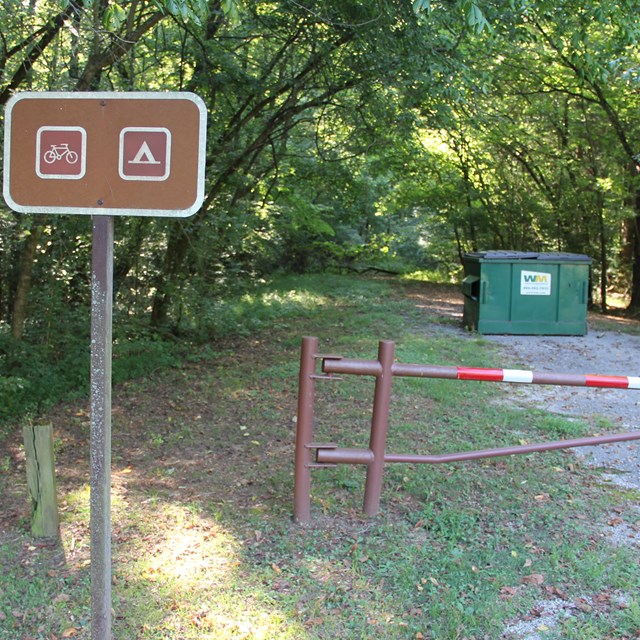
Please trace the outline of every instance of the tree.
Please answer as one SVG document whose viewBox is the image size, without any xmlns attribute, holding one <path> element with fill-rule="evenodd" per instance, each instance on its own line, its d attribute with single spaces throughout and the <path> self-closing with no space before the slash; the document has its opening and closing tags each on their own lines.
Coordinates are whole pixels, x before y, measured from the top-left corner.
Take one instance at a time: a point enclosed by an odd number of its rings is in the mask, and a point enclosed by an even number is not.
<svg viewBox="0 0 640 640">
<path fill-rule="evenodd" d="M 245 240 L 255 241 L 269 214 L 261 193 L 277 193 L 268 186 L 279 179 L 288 154 L 304 145 L 293 146 L 299 132 L 304 132 L 317 148 L 307 155 L 322 157 L 328 145 L 333 149 L 331 161 L 337 156 L 349 157 L 370 150 L 388 123 L 375 109 L 385 99 L 415 83 L 415 73 L 427 73 L 431 65 L 449 56 L 451 45 L 441 38 L 438 29 L 428 30 L 404 2 L 381 1 L 374 3 L 326 2 L 322 14 L 301 4 L 257 2 L 252 5 L 232 33 L 212 15 L 202 32 L 195 30 L 184 60 L 191 90 L 197 91 L 205 100 L 211 113 L 207 197 L 201 210 L 189 221 L 172 225 L 153 303 L 152 320 L 158 325 L 165 321 L 176 292 L 182 290 L 185 274 L 204 268 L 217 269 L 221 256 L 230 261 L 247 259 Z M 327 230 L 327 225 L 319 223 L 318 213 L 323 208 L 306 207 L 306 229 L 313 218 L 315 227 Z M 303 183 L 296 185 L 303 199 L 310 205 Z M 303 218 L 300 211 L 290 219 L 293 227 Z M 301 202 L 289 192 L 289 203 Z"/>
<path fill-rule="evenodd" d="M 207 6 L 202 2 L 190 0 L 177 1 L 135 0 L 118 4 L 98 1 L 70 0 L 61 10 L 58 4 L 44 1 L 25 4 L 16 0 L 8 0 L 0 11 L 0 23 L 2 27 L 2 49 L 0 53 L 0 105 L 5 104 L 13 93 L 20 89 L 82 91 L 101 88 L 102 76 L 106 72 L 112 88 L 133 88 L 137 71 L 134 54 L 137 47 L 156 30 L 161 21 L 176 14 L 183 20 L 198 20 L 198 12 L 204 12 Z M 9 287 L 4 296 L 12 308 L 8 310 L 14 339 L 20 340 L 24 332 L 27 299 L 31 284 L 34 262 L 40 236 L 46 223 L 46 218 L 36 216 L 24 233 L 25 241 L 17 257 L 19 268 L 10 271 Z M 223 10 L 220 2 L 214 2 L 211 9 L 222 14 Z M 235 11 L 235 2 L 223 2 L 229 12 Z M 128 55 L 130 65 L 124 65 L 123 61 Z M 122 72 L 111 73 L 117 66 Z"/>
<path fill-rule="evenodd" d="M 487 243 L 500 246 L 507 237 L 512 245 L 516 241 L 508 226 L 524 229 L 520 241 L 531 248 L 548 248 L 593 254 L 600 277 L 601 301 L 606 304 L 607 272 L 617 249 L 615 241 L 625 205 L 633 219 L 638 184 L 636 164 L 629 141 L 638 129 L 629 107 L 637 108 L 638 92 L 629 90 L 637 83 L 637 50 L 633 47 L 638 33 L 638 15 L 627 2 L 586 3 L 562 2 L 500 6 L 500 14 L 488 16 L 493 28 L 476 39 L 464 41 L 464 56 L 470 72 L 459 77 L 459 98 L 453 108 L 455 119 L 447 128 L 454 149 L 463 149 L 470 143 L 472 150 L 473 163 L 460 164 L 467 185 L 470 177 L 482 210 L 490 219 L 493 239 L 484 237 Z M 521 201 L 522 221 L 514 225 L 509 200 Z M 625 200 L 620 196 L 624 191 L 633 195 Z M 633 269 L 640 261 L 632 257 Z"/>
<path fill-rule="evenodd" d="M 394 255 L 426 265 L 446 265 L 450 270 L 466 250 L 495 247 L 569 250 L 594 254 L 605 302 L 608 270 L 617 269 L 620 221 L 632 208 L 637 186 L 631 172 L 628 146 L 638 130 L 632 113 L 637 106 L 637 52 L 632 48 L 638 23 L 627 2 L 594 3 L 457 2 L 329 0 L 322 2 L 188 0 L 54 3 L 44 0 L 27 5 L 11 0 L 2 7 L 2 97 L 16 89 L 189 90 L 203 96 L 209 112 L 206 199 L 199 213 L 187 220 L 120 220 L 115 272 L 119 306 L 135 316 L 149 313 L 154 325 L 191 326 L 202 321 L 201 305 L 204 298 L 276 269 L 318 269 L 376 255 L 382 259 Z M 32 283 L 54 268 L 46 282 L 68 301 L 89 295 L 80 274 L 85 267 L 88 228 L 80 219 L 26 220 L 3 211 L 2 224 L 11 231 L 1 260 L 0 315 L 13 319 L 15 336 L 21 335 L 30 267 Z M 68 252 L 59 260 L 58 245 Z"/>
</svg>

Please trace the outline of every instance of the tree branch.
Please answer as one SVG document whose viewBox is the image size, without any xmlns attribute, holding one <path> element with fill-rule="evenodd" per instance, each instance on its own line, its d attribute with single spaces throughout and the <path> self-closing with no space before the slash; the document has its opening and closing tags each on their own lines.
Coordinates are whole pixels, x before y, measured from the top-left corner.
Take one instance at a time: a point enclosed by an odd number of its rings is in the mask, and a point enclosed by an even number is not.
<svg viewBox="0 0 640 640">
<path fill-rule="evenodd" d="M 126 34 L 124 38 L 118 40 L 113 42 L 105 49 L 97 53 L 90 56 L 84 70 L 79 79 L 76 85 L 76 91 L 86 91 L 90 90 L 100 71 L 112 65 L 118 61 L 127 53 L 131 50 L 144 34 L 152 30 L 167 14 L 162 11 L 157 11 L 148 18 L 135 30 Z"/>
<path fill-rule="evenodd" d="M 67 21 L 74 17 L 79 15 L 84 0 L 74 0 L 65 9 L 50 20 L 46 27 L 43 27 L 14 47 L 3 58 L 3 67 L 7 60 L 29 46 L 40 35 L 39 40 L 33 44 L 22 63 L 18 67 L 8 84 L 0 91 L 0 105 L 5 105 L 13 93 L 24 81 L 36 62 Z"/>
</svg>

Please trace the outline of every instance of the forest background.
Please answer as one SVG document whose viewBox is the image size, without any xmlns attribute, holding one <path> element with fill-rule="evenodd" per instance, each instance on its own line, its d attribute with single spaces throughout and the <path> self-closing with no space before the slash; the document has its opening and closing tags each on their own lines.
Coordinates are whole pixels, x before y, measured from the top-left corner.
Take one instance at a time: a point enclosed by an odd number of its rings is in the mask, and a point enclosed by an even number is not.
<svg viewBox="0 0 640 640">
<path fill-rule="evenodd" d="M 254 0 L 5 0 L 0 7 L 0 106 L 18 91 L 191 91 L 202 97 L 208 110 L 205 202 L 191 219 L 121 218 L 116 223 L 114 375 L 134 375 L 172 358 L 182 349 L 234 330 L 230 299 L 240 304 L 257 284 L 280 274 L 374 268 L 396 272 L 421 272 L 441 281 L 457 281 L 464 252 L 491 249 L 580 252 L 592 257 L 592 302 L 606 309 L 612 293 L 623 294 L 630 313 L 640 312 L 640 2 L 636 0 L 441 0 Z M 91 223 L 88 216 L 17 215 L 2 204 L 0 208 L 0 420 L 33 411 L 70 391 L 85 387 L 88 373 Z"/>
</svg>

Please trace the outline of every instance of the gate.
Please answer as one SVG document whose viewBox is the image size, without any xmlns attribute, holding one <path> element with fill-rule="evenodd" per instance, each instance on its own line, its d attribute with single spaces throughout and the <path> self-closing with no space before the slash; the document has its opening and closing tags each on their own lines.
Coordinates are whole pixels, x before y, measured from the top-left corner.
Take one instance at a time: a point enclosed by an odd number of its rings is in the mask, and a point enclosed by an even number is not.
<svg viewBox="0 0 640 640">
<path fill-rule="evenodd" d="M 300 367 L 295 456 L 294 505 L 294 520 L 302 524 L 310 520 L 311 471 L 316 468 L 334 467 L 338 464 L 363 464 L 367 466 L 363 512 L 370 517 L 378 513 L 382 486 L 384 463 L 437 464 L 596 445 L 640 439 L 640 431 L 498 448 L 435 455 L 391 454 L 385 451 L 388 427 L 392 380 L 394 376 L 479 381 L 640 390 L 640 377 L 555 373 L 518 370 L 407 364 L 394 362 L 395 344 L 391 341 L 380 341 L 377 360 L 348 359 L 337 355 L 325 355 L 318 353 L 318 338 L 304 337 L 302 343 Z M 314 443 L 314 409 L 316 382 L 324 380 L 339 380 L 336 374 L 370 376 L 376 378 L 371 421 L 369 448 L 341 448 L 336 443 Z M 321 362 L 320 373 L 317 364 Z"/>
</svg>

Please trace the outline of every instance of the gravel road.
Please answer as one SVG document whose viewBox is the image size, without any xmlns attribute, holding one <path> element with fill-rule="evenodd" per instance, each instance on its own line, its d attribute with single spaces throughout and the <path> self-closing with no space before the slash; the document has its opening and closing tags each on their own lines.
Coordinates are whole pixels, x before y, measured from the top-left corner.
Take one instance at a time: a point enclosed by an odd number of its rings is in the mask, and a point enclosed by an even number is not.
<svg viewBox="0 0 640 640">
<path fill-rule="evenodd" d="M 504 366 L 534 370 L 572 373 L 635 376 L 640 375 L 640 337 L 620 330 L 591 330 L 584 336 L 559 337 L 551 336 L 483 336 L 489 341 L 497 345 L 503 353 L 505 360 Z M 518 391 L 514 396 L 515 402 L 521 406 L 536 406 L 559 414 L 586 417 L 603 416 L 615 431 L 640 431 L 640 390 L 590 389 L 579 387 L 557 387 L 538 385 L 518 385 Z M 575 453 L 584 463 L 602 470 L 602 481 L 627 488 L 640 489 L 640 441 L 576 448 Z M 576 601 L 571 599 L 553 598 L 539 600 L 529 614 L 512 620 L 507 624 L 501 637 L 505 640 L 544 640 L 547 634 L 539 629 L 556 629 L 565 618 L 576 615 Z M 602 529 L 602 534 L 612 546 L 628 546 L 640 549 L 640 533 L 637 526 L 631 525 L 612 513 L 612 518 Z M 629 599 L 629 594 L 615 592 L 614 596 L 624 607 Z M 586 593 L 579 603 L 593 604 L 592 594 Z"/>
<path fill-rule="evenodd" d="M 527 369 L 565 373 L 581 373 L 632 376 L 640 376 L 640 337 L 614 330 L 599 331 L 593 330 L 582 336 L 484 336 L 487 340 L 498 345 L 511 365 Z M 640 430 L 640 390 L 599 389 L 576 387 L 557 387 L 537 385 L 519 387 L 516 397 L 519 404 L 541 407 L 558 414 L 581 416 L 602 416 L 618 431 L 631 431 Z M 576 449 L 576 453 L 588 463 L 605 470 L 604 479 L 622 486 L 640 488 L 640 441 L 627 442 Z"/>
<path fill-rule="evenodd" d="M 589 333 L 584 336 L 544 336 L 486 335 L 481 337 L 495 345 L 501 353 L 498 367 L 564 373 L 640 376 L 640 336 L 630 332 L 630 325 L 636 324 L 613 318 L 606 319 L 606 330 L 600 316 L 589 316 Z M 601 430 L 619 432 L 640 430 L 640 390 L 626 390 L 521 384 L 509 386 L 508 400 L 521 407 L 535 407 L 559 414 L 589 418 L 600 416 L 604 419 Z M 603 482 L 640 490 L 640 440 L 623 443 L 577 448 L 574 453 L 585 462 L 601 470 Z M 563 619 L 579 614 L 575 600 L 557 597 L 542 599 L 526 614 L 507 622 L 501 638 L 505 640 L 544 640 L 548 630 L 557 628 Z M 457 287 L 425 287 L 415 297 L 417 306 L 448 321 L 429 325 L 427 332 L 477 339 L 478 335 L 465 330 L 462 325 L 462 297 Z M 640 531 L 638 526 L 629 524 L 612 511 L 610 520 L 602 525 L 602 534 L 611 545 L 622 545 L 640 549 Z M 629 599 L 629 594 L 615 592 L 612 596 L 612 606 L 623 606 Z M 581 606 L 594 604 L 593 594 L 586 593 L 578 601 Z"/>
<path fill-rule="evenodd" d="M 481 337 L 496 345 L 502 352 L 504 360 L 500 363 L 502 367 L 553 372 L 632 376 L 640 376 L 640 336 L 632 333 L 639 323 L 612 317 L 606 318 L 606 329 L 601 328 L 604 324 L 601 316 L 589 314 L 589 332 L 583 336 L 544 336 L 486 335 Z M 521 406 L 534 406 L 559 414 L 587 417 L 602 416 L 611 426 L 611 430 L 620 432 L 640 430 L 640 390 L 603 389 L 534 385 L 513 385 L 510 390 L 511 400 Z M 470 339 L 477 339 L 478 335 L 467 331 L 462 324 L 463 299 L 459 286 L 436 286 L 425 283 L 410 294 L 418 308 L 447 321 L 430 324 L 427 330 L 435 334 L 443 332 Z M 604 475 L 605 480 L 622 486 L 640 489 L 640 440 L 629 442 L 576 449 L 576 454 L 589 464 L 610 472 Z"/>
</svg>

